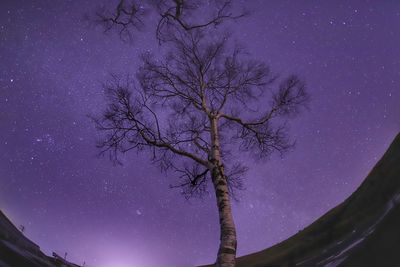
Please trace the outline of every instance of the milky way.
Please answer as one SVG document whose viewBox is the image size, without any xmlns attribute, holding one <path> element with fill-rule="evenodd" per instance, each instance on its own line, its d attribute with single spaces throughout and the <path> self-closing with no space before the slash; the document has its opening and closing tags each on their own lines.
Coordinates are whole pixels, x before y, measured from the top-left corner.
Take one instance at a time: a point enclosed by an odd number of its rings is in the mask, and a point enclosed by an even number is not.
<svg viewBox="0 0 400 267">
<path fill-rule="evenodd" d="M 153 33 L 144 31 L 133 44 L 122 43 L 114 34 L 104 34 L 102 30 L 86 23 L 82 17 L 95 9 L 100 1 L 44 1 L 2 0 L 0 8 L 0 207 L 14 223 L 26 227 L 26 235 L 40 245 L 45 252 L 68 253 L 68 258 L 80 264 L 85 260 L 88 267 L 154 267 L 167 266 L 182 267 L 213 262 L 217 251 L 219 232 L 216 204 L 213 195 L 187 201 L 175 190 L 169 189 L 173 173 L 164 174 L 150 164 L 146 155 L 131 153 L 122 158 L 124 166 L 115 166 L 105 157 L 99 157 L 95 144 L 98 134 L 86 115 L 100 112 L 104 104 L 101 83 L 107 80 L 111 73 L 135 74 L 139 52 L 155 49 Z M 264 1 L 250 1 L 251 15 L 233 26 L 235 36 L 255 58 L 266 61 L 277 74 L 296 73 L 305 80 L 312 98 L 309 109 L 291 123 L 291 133 L 297 142 L 296 149 L 282 158 L 276 156 L 267 161 L 247 163 L 250 169 L 245 178 L 246 190 L 240 193 L 240 201 L 234 203 L 234 215 L 238 230 L 239 256 L 262 249 L 294 234 L 350 195 L 357 187 L 400 129 L 400 1 Z"/>
</svg>

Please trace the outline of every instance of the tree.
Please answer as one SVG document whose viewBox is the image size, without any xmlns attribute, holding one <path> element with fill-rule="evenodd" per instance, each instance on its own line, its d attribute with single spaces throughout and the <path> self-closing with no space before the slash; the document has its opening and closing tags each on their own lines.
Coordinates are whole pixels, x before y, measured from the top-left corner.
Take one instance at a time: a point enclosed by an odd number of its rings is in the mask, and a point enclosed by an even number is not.
<svg viewBox="0 0 400 267">
<path fill-rule="evenodd" d="M 264 158 L 276 151 L 283 153 L 293 145 L 288 136 L 286 121 L 298 113 L 308 100 L 304 83 L 294 75 L 279 82 L 276 91 L 272 89 L 279 81 L 277 76 L 272 74 L 264 63 L 249 59 L 247 54 L 240 48 L 231 44 L 228 33 L 219 38 L 212 38 L 211 28 L 204 26 L 187 29 L 183 26 L 176 28 L 168 34 L 168 51 L 163 59 L 156 58 L 149 54 L 141 55 L 142 63 L 135 80 L 129 79 L 123 80 L 116 76 L 104 86 L 109 104 L 102 115 L 94 118 L 97 129 L 105 134 L 98 144 L 103 153 L 109 152 L 111 157 L 116 160 L 119 153 L 124 153 L 134 149 L 139 151 L 148 150 L 151 154 L 151 160 L 165 170 L 172 170 L 179 174 L 180 184 L 173 186 L 181 188 L 187 197 L 204 192 L 207 188 L 207 182 L 211 181 L 216 197 L 220 223 L 220 243 L 216 263 L 220 267 L 234 267 L 235 263 L 237 243 L 236 230 L 231 210 L 232 189 L 240 187 L 240 179 L 247 168 L 233 161 L 233 156 L 245 152 Z M 176 8 L 185 1 L 176 1 Z M 180 18 L 177 10 L 176 17 Z"/>
</svg>

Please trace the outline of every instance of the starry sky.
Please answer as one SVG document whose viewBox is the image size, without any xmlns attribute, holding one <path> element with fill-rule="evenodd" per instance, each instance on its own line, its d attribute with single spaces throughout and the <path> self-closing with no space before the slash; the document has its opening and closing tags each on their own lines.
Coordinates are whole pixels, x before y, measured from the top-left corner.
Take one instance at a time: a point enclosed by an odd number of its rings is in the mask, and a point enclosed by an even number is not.
<svg viewBox="0 0 400 267">
<path fill-rule="evenodd" d="M 213 194 L 187 201 L 176 190 L 168 189 L 174 173 L 162 174 L 156 166 L 150 164 L 146 155 L 133 152 L 122 157 L 123 166 L 115 166 L 105 157 L 99 157 L 95 144 L 98 134 L 86 115 L 100 112 L 104 106 L 101 83 L 110 78 L 110 73 L 135 74 L 139 53 L 157 49 L 153 32 L 145 30 L 136 37 L 134 44 L 122 43 L 115 34 L 104 34 L 100 28 L 89 24 L 82 18 L 97 7 L 100 1 L 88 0 L 1 0 L 0 9 L 0 208 L 17 225 L 25 225 L 27 236 L 39 244 L 44 252 L 68 253 L 68 259 L 80 264 L 85 260 L 88 267 L 184 267 L 213 262 L 217 251 L 219 235 L 217 211 Z M 232 203 L 238 234 L 238 254 L 244 255 L 270 246 L 292 235 L 342 201 L 354 191 L 386 149 L 400 128 L 400 1 L 272 1 L 252 0 L 248 5 L 252 15 L 232 25 L 235 38 L 255 57 L 266 62 L 278 74 L 296 73 L 305 80 L 311 97 L 310 108 L 291 123 L 291 134 L 297 142 L 296 149 L 282 158 L 275 156 L 268 161 L 246 162 L 250 169 L 245 178 L 246 190 L 240 192 L 240 201 Z"/>
</svg>

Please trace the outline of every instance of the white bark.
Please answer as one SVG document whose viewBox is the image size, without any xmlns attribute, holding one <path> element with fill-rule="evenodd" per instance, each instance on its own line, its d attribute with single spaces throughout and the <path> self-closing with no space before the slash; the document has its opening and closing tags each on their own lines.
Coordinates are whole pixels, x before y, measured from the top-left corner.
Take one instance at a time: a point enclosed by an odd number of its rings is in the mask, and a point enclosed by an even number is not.
<svg viewBox="0 0 400 267">
<path fill-rule="evenodd" d="M 217 118 L 211 118 L 211 140 L 212 146 L 211 155 L 212 171 L 211 169 L 212 181 L 214 186 L 219 214 L 220 228 L 220 245 L 217 257 L 217 267 L 235 267 L 237 242 L 235 225 L 232 214 L 229 192 L 228 189 L 227 178 L 224 173 L 224 167 L 221 159 L 220 146 L 218 134 L 218 122 Z"/>
</svg>

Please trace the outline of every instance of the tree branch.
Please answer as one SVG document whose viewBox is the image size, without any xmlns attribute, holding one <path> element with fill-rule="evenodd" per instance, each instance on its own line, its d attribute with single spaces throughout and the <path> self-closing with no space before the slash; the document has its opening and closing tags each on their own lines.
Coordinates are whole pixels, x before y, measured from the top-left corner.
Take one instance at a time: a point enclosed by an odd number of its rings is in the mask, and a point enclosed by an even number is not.
<svg viewBox="0 0 400 267">
<path fill-rule="evenodd" d="M 97 22 L 103 25 L 105 32 L 117 27 L 121 39 L 125 41 L 132 41 L 133 32 L 138 30 L 146 24 L 145 20 L 148 16 L 149 11 L 156 12 L 159 18 L 155 26 L 155 31 L 156 37 L 160 43 L 169 40 L 170 30 L 172 28 L 185 31 L 191 31 L 199 29 L 204 29 L 213 25 L 217 26 L 227 20 L 236 20 L 245 16 L 245 11 L 235 16 L 231 11 L 232 0 L 225 0 L 221 6 L 216 1 L 209 7 L 204 7 L 204 5 L 199 5 L 191 0 L 160 0 L 151 2 L 140 0 L 120 0 L 112 12 L 103 8 L 96 13 Z M 194 15 L 194 11 L 202 11 L 207 8 L 210 9 L 216 8 L 217 12 L 210 18 L 203 22 L 189 22 L 193 17 L 200 18 L 203 16 L 198 15 Z"/>
<path fill-rule="evenodd" d="M 118 83 L 114 85 L 115 87 L 108 88 L 109 108 L 105 113 L 102 120 L 96 119 L 95 122 L 98 130 L 106 131 L 110 133 L 106 139 L 100 146 L 106 148 L 106 151 L 111 148 L 124 152 L 134 148 L 145 146 L 156 147 L 161 149 L 165 149 L 177 155 L 183 156 L 194 161 L 199 164 L 208 167 L 207 161 L 196 155 L 174 145 L 168 142 L 161 132 L 159 122 L 157 115 L 147 104 L 147 100 L 142 96 L 138 100 L 136 109 L 131 103 L 131 92 L 126 88 Z M 150 113 L 156 126 L 156 130 L 153 129 L 143 116 L 146 110 Z M 129 144 L 128 149 L 125 143 Z"/>
</svg>

